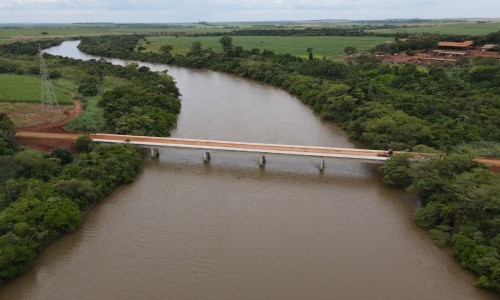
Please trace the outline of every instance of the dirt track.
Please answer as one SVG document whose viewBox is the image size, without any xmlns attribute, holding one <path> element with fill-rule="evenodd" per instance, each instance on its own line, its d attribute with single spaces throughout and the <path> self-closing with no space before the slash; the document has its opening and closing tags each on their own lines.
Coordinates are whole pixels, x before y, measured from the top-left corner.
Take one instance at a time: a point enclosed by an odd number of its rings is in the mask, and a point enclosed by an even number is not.
<svg viewBox="0 0 500 300">
<path fill-rule="evenodd" d="M 480 157 L 476 158 L 475 159 L 475 160 L 484 164 L 490 167 L 491 169 L 492 170 L 497 173 L 500 173 L 500 159 L 487 158 L 483 158 Z"/>
</svg>

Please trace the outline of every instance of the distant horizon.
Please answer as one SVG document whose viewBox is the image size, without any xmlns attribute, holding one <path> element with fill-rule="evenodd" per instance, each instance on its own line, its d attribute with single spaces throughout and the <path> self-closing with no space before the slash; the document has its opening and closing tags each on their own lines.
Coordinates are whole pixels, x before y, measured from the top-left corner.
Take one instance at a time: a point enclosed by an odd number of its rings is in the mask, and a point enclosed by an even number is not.
<svg viewBox="0 0 500 300">
<path fill-rule="evenodd" d="M 124 23 L 195 23 L 200 21 L 224 23 L 239 22 L 271 22 L 277 19 L 290 21 L 346 19 L 354 20 L 419 19 L 469 19 L 500 18 L 500 1 L 484 0 L 469 1 L 463 0 L 416 0 L 412 1 L 400 0 L 254 0 L 245 2 L 226 0 L 185 0 L 181 1 L 165 0 L 151 0 L 147 1 L 133 0 L 122 1 L 112 0 L 0 0 L 0 19 L 2 23 L 39 23 L 97 23 L 101 22 Z"/>
<path fill-rule="evenodd" d="M 110 25 L 115 24 L 136 25 L 134 24 L 159 25 L 179 25 L 188 24 L 193 25 L 205 23 L 214 24 L 254 23 L 283 23 L 292 22 L 296 23 L 313 22 L 321 22 L 342 23 L 351 22 L 355 23 L 368 22 L 381 22 L 385 21 L 389 22 L 400 21 L 410 21 L 414 20 L 423 21 L 448 21 L 453 22 L 479 20 L 500 21 L 500 17 L 465 17 L 461 18 L 399 18 L 377 19 L 301 19 L 279 20 L 255 20 L 233 21 L 206 21 L 202 20 L 198 21 L 158 22 L 150 21 L 152 22 L 126 22 L 104 21 L 74 22 L 0 22 L 1 25 L 77 25 L 108 24 Z"/>
</svg>

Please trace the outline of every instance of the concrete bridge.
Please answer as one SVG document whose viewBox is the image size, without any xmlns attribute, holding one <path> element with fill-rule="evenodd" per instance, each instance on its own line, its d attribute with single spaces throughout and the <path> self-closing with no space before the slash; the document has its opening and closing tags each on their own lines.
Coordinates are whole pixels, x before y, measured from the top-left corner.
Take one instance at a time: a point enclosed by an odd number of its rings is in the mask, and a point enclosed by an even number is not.
<svg viewBox="0 0 500 300">
<path fill-rule="evenodd" d="M 325 158 L 337 158 L 358 160 L 368 162 L 381 163 L 389 158 L 391 154 L 398 155 L 404 152 L 383 150 L 374 150 L 343 148 L 318 147 L 254 143 L 219 141 L 191 139 L 168 138 L 124 135 L 109 134 L 90 134 L 90 136 L 95 142 L 104 143 L 128 143 L 140 146 L 138 147 L 149 149 L 152 157 L 159 157 L 159 148 L 178 148 L 197 149 L 204 150 L 203 158 L 205 162 L 209 162 L 211 158 L 211 151 L 230 151 L 256 153 L 260 155 L 259 165 L 264 166 L 266 162 L 266 154 L 276 154 L 285 155 L 319 157 L 319 170 L 325 169 Z M 59 147 L 73 148 L 75 140 L 82 134 L 64 133 L 47 133 L 39 132 L 21 131 L 17 133 L 17 138 L 20 143 L 44 150 L 50 150 Z M 476 161 L 486 164 L 496 172 L 500 172 L 500 160 L 489 158 L 475 158 Z M 418 158 L 435 156 L 435 154 L 419 153 L 413 153 L 418 160 Z"/>
<path fill-rule="evenodd" d="M 325 167 L 325 158 L 333 158 L 354 159 L 369 162 L 382 162 L 388 159 L 389 155 L 388 151 L 382 150 L 375 150 L 340 148 L 318 147 L 289 145 L 269 144 L 237 142 L 206 140 L 153 137 L 110 134 L 91 134 L 89 135 L 95 142 L 112 144 L 117 143 L 127 143 L 139 146 L 139 147 L 149 149 L 152 157 L 158 157 L 160 148 L 176 148 L 197 149 L 204 150 L 203 156 L 204 162 L 209 162 L 211 158 L 211 151 L 227 151 L 256 153 L 260 155 L 259 165 L 263 166 L 266 162 L 266 154 L 319 157 L 319 167 L 322 171 Z M 44 142 L 46 145 L 48 141 L 53 141 L 45 147 L 60 145 L 67 146 L 72 143 L 80 136 L 79 134 L 47 133 L 21 131 L 18 134 L 19 141 Z"/>
<path fill-rule="evenodd" d="M 96 142 L 105 143 L 128 143 L 150 149 L 152 157 L 159 156 L 159 148 L 179 148 L 200 149 L 204 150 L 204 161 L 209 162 L 211 158 L 210 152 L 215 150 L 220 151 L 246 152 L 257 153 L 260 155 L 259 165 L 263 166 L 266 162 L 266 154 L 274 154 L 298 156 L 308 156 L 321 158 L 320 163 L 320 168 L 322 171 L 325 167 L 324 158 L 338 158 L 353 159 L 374 162 L 382 162 L 388 159 L 389 155 L 388 151 L 341 148 L 317 147 L 289 145 L 269 144 L 222 141 L 191 139 L 165 138 L 124 135 L 106 134 L 93 134 L 89 136 Z"/>
</svg>

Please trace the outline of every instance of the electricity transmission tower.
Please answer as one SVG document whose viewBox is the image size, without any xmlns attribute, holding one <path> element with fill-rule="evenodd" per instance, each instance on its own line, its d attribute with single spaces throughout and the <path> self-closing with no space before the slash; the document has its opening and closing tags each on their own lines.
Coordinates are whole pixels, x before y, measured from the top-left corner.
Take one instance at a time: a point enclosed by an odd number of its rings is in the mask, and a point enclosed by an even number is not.
<svg viewBox="0 0 500 300">
<path fill-rule="evenodd" d="M 49 73 L 41 49 L 40 44 L 39 46 L 40 69 L 41 83 L 41 102 L 44 109 L 48 108 L 52 110 L 56 106 L 57 108 L 58 104 L 57 99 L 51 82 L 49 77 Z"/>
</svg>

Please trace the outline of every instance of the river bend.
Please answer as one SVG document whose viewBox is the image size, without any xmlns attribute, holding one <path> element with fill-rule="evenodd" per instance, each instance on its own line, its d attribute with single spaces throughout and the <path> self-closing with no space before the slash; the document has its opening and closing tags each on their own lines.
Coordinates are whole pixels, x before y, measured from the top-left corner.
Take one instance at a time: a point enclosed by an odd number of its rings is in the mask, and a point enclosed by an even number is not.
<svg viewBox="0 0 500 300">
<path fill-rule="evenodd" d="M 162 150 L 160 160 L 149 160 L 136 180 L 131 184 L 120 188 L 90 212 L 79 230 L 62 238 L 43 252 L 30 272 L 0 288 L 0 299 L 419 299 L 495 299 L 495 294 L 473 287 L 473 275 L 462 269 L 449 252 L 434 245 L 425 231 L 417 227 L 410 218 L 418 203 L 405 192 L 386 187 L 372 165 L 335 159 L 327 160 L 325 173 L 318 173 L 316 158 L 270 156 L 265 169 L 259 169 L 256 155 L 236 153 L 213 153 L 211 165 L 203 165 L 200 151 L 176 150 Z M 167 70 L 175 79 L 182 94 L 182 108 L 177 127 L 172 133 L 173 137 L 337 147 L 357 147 L 338 127 L 322 121 L 296 98 L 277 88 L 222 73 L 140 62 L 153 70 Z M 52 54 L 84 59 L 94 58 L 77 50 L 78 41 L 71 41 L 45 51 Z M 110 59 L 114 63 L 125 64 L 124 60 Z"/>
</svg>

